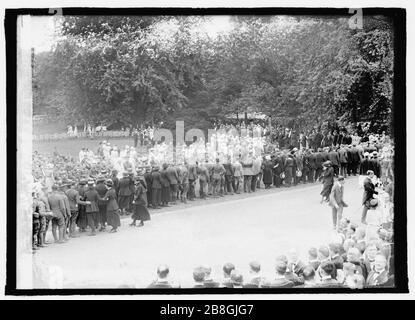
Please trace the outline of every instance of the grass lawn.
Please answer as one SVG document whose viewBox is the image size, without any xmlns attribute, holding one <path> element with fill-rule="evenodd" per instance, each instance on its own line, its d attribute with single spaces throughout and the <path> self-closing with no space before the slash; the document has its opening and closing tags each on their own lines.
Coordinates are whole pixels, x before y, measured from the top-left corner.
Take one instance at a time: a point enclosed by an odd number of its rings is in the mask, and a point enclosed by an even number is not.
<svg viewBox="0 0 415 320">
<path fill-rule="evenodd" d="M 119 147 L 124 147 L 125 145 L 134 146 L 134 142 L 133 138 L 97 138 L 95 139 L 70 139 L 51 141 L 33 141 L 33 151 L 37 151 L 42 154 L 54 153 L 53 152 L 56 146 L 56 151 L 63 155 L 78 158 L 80 149 L 84 147 L 91 149 L 96 154 L 100 141 L 111 141 L 111 145 L 115 145 Z"/>
</svg>

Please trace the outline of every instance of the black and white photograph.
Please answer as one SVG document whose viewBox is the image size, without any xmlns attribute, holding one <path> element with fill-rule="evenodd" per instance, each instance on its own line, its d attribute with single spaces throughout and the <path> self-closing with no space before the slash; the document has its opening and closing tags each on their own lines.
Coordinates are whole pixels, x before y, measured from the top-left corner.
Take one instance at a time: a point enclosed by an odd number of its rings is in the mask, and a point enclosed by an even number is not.
<svg viewBox="0 0 415 320">
<path fill-rule="evenodd" d="M 13 279 L 16 290 L 72 290 L 81 294 L 84 289 L 109 290 L 155 294 L 254 293 L 357 293 L 408 292 L 406 204 L 406 123 L 406 85 L 406 10 L 398 8 L 205 8 L 63 8 L 7 9 L 16 34 L 5 37 L 8 46 L 15 45 L 14 60 L 17 67 L 7 65 L 7 73 L 15 71 L 14 108 L 8 98 L 8 112 L 16 115 L 15 197 L 8 205 L 8 235 L 14 239 Z"/>
</svg>

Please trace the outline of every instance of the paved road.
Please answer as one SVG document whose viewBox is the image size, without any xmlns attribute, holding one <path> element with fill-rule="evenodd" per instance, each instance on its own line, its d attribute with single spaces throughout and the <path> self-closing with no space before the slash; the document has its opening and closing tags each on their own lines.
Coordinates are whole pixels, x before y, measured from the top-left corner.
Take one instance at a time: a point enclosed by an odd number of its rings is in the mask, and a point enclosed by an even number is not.
<svg viewBox="0 0 415 320">
<path fill-rule="evenodd" d="M 220 201 L 210 200 L 187 207 L 182 205 L 165 209 L 152 215 L 152 220 L 142 228 L 128 226 L 129 219 L 123 219 L 119 233 L 101 233 L 95 237 L 83 237 L 71 239 L 69 243 L 52 245 L 37 252 L 35 259 L 49 266 L 58 266 L 62 268 L 64 287 L 70 288 L 89 287 L 117 287 L 124 284 L 143 288 L 154 278 L 157 265 L 165 262 L 170 266 L 172 278 L 180 282 L 182 286 L 191 285 L 192 269 L 199 264 L 207 264 L 211 266 L 213 275 L 220 278 L 222 265 L 226 262 L 232 262 L 244 273 L 248 271 L 247 266 L 251 260 L 257 260 L 262 263 L 264 274 L 273 277 L 275 256 L 286 253 L 290 248 L 297 248 L 306 261 L 308 248 L 330 242 L 333 237 L 331 226 L 331 209 L 326 205 L 319 204 L 321 184 L 313 184 L 284 189 L 263 190 L 245 198 L 229 196 Z M 362 191 L 357 186 L 357 177 L 346 179 L 345 192 L 345 200 L 349 205 L 344 214 L 359 222 Z"/>
</svg>

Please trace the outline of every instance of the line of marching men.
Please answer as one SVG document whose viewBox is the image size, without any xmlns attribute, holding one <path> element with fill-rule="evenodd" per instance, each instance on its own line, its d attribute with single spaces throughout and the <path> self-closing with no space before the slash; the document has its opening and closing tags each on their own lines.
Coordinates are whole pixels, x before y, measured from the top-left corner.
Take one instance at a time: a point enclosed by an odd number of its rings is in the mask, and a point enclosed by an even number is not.
<svg viewBox="0 0 415 320">
<path fill-rule="evenodd" d="M 319 180 L 328 164 L 332 166 L 335 175 L 365 174 L 370 169 L 379 177 L 386 176 L 393 178 L 392 154 L 387 157 L 383 153 L 380 162 L 378 158 L 378 148 L 368 143 L 359 145 L 335 146 L 314 150 L 309 149 L 275 150 L 263 156 L 255 156 L 252 152 L 233 161 L 229 157 L 226 162 L 216 159 L 213 163 L 208 161 L 176 164 L 166 164 L 143 167 L 136 172 L 130 167 L 124 167 L 125 171 L 119 180 L 117 170 L 104 170 L 94 179 L 87 176 L 79 179 L 56 181 L 51 191 L 45 186 L 33 193 L 33 224 L 34 248 L 46 246 L 46 233 L 51 223 L 53 237 L 56 243 L 61 243 L 76 235 L 76 225 L 82 233 L 89 227 L 92 236 L 96 234 L 96 230 L 105 231 L 107 226 L 111 226 L 111 232 L 116 232 L 120 224 L 120 216 L 132 214 L 132 226 L 136 225 L 136 221 L 140 221 L 139 226 L 143 226 L 145 221 L 150 220 L 149 208 L 157 209 L 181 202 L 194 201 L 198 194 L 200 199 L 215 198 L 244 192 L 250 193 L 261 187 L 261 181 L 266 189 L 274 187 L 287 187 L 301 183 L 310 183 Z M 67 176 L 75 176 L 69 172 Z"/>
</svg>

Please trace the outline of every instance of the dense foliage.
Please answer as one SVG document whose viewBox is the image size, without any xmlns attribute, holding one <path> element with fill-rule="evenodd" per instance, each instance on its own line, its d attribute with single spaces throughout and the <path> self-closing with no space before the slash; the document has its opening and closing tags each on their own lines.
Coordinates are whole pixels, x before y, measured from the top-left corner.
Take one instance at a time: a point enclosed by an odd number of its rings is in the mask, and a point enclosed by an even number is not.
<svg viewBox="0 0 415 320">
<path fill-rule="evenodd" d="M 393 41 L 391 24 L 382 17 L 365 18 L 363 30 L 350 30 L 347 18 L 236 17 L 232 19 L 235 27 L 229 32 L 212 38 L 200 27 L 210 18 L 193 16 L 183 17 L 67 17 L 62 25 L 63 37 L 50 52 L 36 54 L 34 66 L 34 110 L 38 113 L 46 112 L 71 122 L 82 121 L 111 124 L 116 121 L 133 124 L 165 122 L 166 126 L 172 126 L 175 120 L 184 120 L 187 126 L 206 128 L 212 120 L 224 119 L 236 113 L 261 112 L 281 123 L 296 126 L 305 126 L 328 121 L 338 120 L 355 123 L 370 122 L 373 131 L 388 130 L 391 121 L 393 70 Z"/>
</svg>

